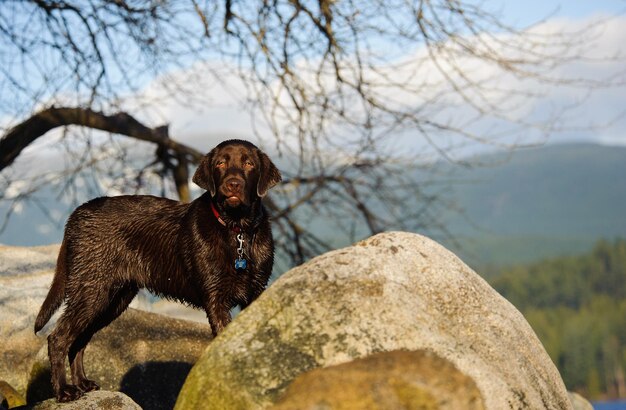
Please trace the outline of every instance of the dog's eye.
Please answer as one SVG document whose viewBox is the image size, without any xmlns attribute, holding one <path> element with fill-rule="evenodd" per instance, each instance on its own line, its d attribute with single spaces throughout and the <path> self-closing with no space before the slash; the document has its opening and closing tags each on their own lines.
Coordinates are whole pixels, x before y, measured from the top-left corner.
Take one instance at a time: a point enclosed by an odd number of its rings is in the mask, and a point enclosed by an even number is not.
<svg viewBox="0 0 626 410">
<path fill-rule="evenodd" d="M 226 163 L 224 160 L 219 160 L 221 161 L 217 161 L 216 166 L 216 168 L 221 168 L 225 167 Z"/>
<path fill-rule="evenodd" d="M 248 168 L 252 168 L 254 167 L 254 163 L 250 161 L 245 161 L 244 164 L 244 166 Z"/>
</svg>

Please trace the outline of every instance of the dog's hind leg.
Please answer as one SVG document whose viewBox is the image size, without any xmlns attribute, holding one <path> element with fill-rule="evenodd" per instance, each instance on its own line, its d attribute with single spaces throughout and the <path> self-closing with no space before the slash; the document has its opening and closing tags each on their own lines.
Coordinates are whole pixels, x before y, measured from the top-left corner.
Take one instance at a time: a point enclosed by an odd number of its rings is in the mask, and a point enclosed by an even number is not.
<svg viewBox="0 0 626 410">
<path fill-rule="evenodd" d="M 128 286 L 119 290 L 111 299 L 109 304 L 101 315 L 83 331 L 71 346 L 69 350 L 69 358 L 71 371 L 72 381 L 81 391 L 87 392 L 99 389 L 99 385 L 94 381 L 87 378 L 85 373 L 83 361 L 84 353 L 85 348 L 95 333 L 107 326 L 121 314 L 128 306 L 138 291 L 137 286 Z"/>
<path fill-rule="evenodd" d="M 53 389 L 58 402 L 66 402 L 75 400 L 82 396 L 81 390 L 77 387 L 73 385 L 67 384 L 65 372 L 65 358 L 67 355 L 70 347 L 74 342 L 76 338 L 84 329 L 87 323 L 85 323 L 85 314 L 91 310 L 87 300 L 83 300 L 78 303 L 74 300 L 70 300 L 52 333 L 48 337 L 48 351 L 51 367 L 51 380 Z"/>
<path fill-rule="evenodd" d="M 100 282 L 93 280 L 89 283 L 76 284 L 77 287 L 67 288 L 67 305 L 55 328 L 48 338 L 48 352 L 51 365 L 51 379 L 56 398 L 60 403 L 75 400 L 82 395 L 82 391 L 76 386 L 67 384 L 65 374 L 65 358 L 69 353 L 70 349 L 79 338 L 88 341 L 90 337 L 81 337 L 86 330 L 96 324 L 98 319 L 107 311 L 110 303 L 111 295 L 117 294 L 109 286 L 105 286 Z M 73 350 L 73 355 L 72 359 L 76 360 L 76 354 L 82 349 L 78 348 Z M 80 274 L 75 277 L 85 277 Z"/>
</svg>

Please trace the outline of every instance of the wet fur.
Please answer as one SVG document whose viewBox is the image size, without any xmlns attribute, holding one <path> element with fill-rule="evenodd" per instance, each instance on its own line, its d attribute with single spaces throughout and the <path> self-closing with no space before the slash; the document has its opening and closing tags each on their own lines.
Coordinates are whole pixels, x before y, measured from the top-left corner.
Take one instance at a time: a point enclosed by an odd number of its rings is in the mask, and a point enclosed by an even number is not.
<svg viewBox="0 0 626 410">
<path fill-rule="evenodd" d="M 84 348 L 96 332 L 109 324 L 125 310 L 140 288 L 146 288 L 155 293 L 205 310 L 215 336 L 230 322 L 230 309 L 239 304 L 243 309 L 258 297 L 265 287 L 272 270 L 274 250 L 269 220 L 261 201 L 267 190 L 280 181 L 280 173 L 265 154 L 246 141 L 230 140 L 219 145 L 205 156 L 194 176 L 194 182 L 208 191 L 189 204 L 151 196 L 125 196 L 96 198 L 77 208 L 68 219 L 52 285 L 36 320 L 34 332 L 40 331 L 64 300 L 66 308 L 48 339 L 53 388 L 58 402 L 75 400 L 87 391 L 98 389 L 98 384 L 86 378 L 83 363 Z M 245 271 L 235 271 L 236 247 L 235 226 L 241 227 L 245 237 L 245 256 L 249 264 Z M 235 190 L 242 201 L 239 206 L 230 207 L 225 201 Z M 69 358 L 73 384 L 67 384 L 65 377 L 65 356 Z M 212 202 L 228 226 L 222 226 L 211 210 Z M 225 158 L 226 166 L 215 167 L 216 158 Z M 249 168 L 250 160 L 256 166 Z"/>
</svg>

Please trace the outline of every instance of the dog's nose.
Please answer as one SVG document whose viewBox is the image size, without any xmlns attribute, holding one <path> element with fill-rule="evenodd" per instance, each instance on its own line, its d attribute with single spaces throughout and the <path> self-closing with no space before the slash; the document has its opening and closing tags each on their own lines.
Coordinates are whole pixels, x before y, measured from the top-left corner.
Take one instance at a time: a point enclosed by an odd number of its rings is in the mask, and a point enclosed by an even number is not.
<svg viewBox="0 0 626 410">
<path fill-rule="evenodd" d="M 242 182 L 240 180 L 236 179 L 232 179 L 227 182 L 227 186 L 230 190 L 235 191 L 239 190 L 241 187 L 242 186 Z"/>
</svg>

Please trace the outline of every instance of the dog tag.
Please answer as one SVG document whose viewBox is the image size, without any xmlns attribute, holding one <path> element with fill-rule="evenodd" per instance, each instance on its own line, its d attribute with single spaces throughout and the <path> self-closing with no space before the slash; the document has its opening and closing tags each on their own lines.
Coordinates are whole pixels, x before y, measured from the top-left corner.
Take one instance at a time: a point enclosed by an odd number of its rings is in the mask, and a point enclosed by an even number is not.
<svg viewBox="0 0 626 410">
<path fill-rule="evenodd" d="M 235 260 L 235 269 L 238 270 L 246 269 L 247 265 L 247 263 L 246 259 L 240 258 Z"/>
<path fill-rule="evenodd" d="M 237 270 L 241 270 L 246 269 L 247 265 L 247 261 L 243 257 L 244 251 L 243 247 L 244 241 L 244 237 L 243 233 L 239 233 L 236 238 L 239 244 L 239 246 L 237 249 L 238 258 L 235 261 L 235 269 Z"/>
</svg>

